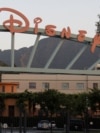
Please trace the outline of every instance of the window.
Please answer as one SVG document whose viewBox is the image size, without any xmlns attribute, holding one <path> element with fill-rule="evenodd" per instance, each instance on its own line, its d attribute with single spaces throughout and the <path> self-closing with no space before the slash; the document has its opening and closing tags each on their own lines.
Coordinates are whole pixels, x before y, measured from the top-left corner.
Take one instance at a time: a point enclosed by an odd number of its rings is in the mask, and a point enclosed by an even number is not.
<svg viewBox="0 0 100 133">
<path fill-rule="evenodd" d="M 84 89 L 84 83 L 77 83 L 77 89 Z"/>
<path fill-rule="evenodd" d="M 5 86 L 2 86 L 2 92 L 5 92 Z"/>
<path fill-rule="evenodd" d="M 19 83 L 16 88 L 19 89 Z"/>
<path fill-rule="evenodd" d="M 36 83 L 34 82 L 30 82 L 29 84 L 29 88 L 32 89 L 36 89 Z"/>
<path fill-rule="evenodd" d="M 62 83 L 62 89 L 69 89 L 69 83 Z"/>
<path fill-rule="evenodd" d="M 98 83 L 93 83 L 93 89 L 97 89 L 98 87 Z"/>
<path fill-rule="evenodd" d="M 43 83 L 42 86 L 43 84 L 43 89 L 49 89 L 50 86 L 49 83 Z"/>
</svg>

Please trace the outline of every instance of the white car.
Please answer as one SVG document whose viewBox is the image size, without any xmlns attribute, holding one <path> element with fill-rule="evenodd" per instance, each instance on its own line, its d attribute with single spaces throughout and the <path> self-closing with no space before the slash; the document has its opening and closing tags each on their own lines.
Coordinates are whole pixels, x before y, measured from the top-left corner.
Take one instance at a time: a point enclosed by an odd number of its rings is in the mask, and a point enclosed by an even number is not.
<svg viewBox="0 0 100 133">
<path fill-rule="evenodd" d="M 56 124 L 55 121 L 49 122 L 49 120 L 42 120 L 38 122 L 37 129 L 42 129 L 40 130 L 45 129 L 50 129 L 52 126 L 52 128 L 56 128 Z M 52 125 L 51 126 L 51 124 L 52 124 Z"/>
<path fill-rule="evenodd" d="M 47 120 L 42 120 L 38 122 L 37 129 L 50 129 L 50 122 Z"/>
</svg>

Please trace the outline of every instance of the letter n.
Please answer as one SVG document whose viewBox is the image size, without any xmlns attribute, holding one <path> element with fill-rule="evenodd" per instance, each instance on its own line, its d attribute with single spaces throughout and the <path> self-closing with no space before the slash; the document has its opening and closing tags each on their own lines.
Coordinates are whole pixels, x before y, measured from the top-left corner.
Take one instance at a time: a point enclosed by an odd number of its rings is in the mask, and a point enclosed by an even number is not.
<svg viewBox="0 0 100 133">
<path fill-rule="evenodd" d="M 61 38 L 67 37 L 65 38 L 70 38 L 71 34 L 71 32 L 70 27 L 67 27 L 67 31 L 64 27 L 62 30 L 61 34 Z"/>
</svg>

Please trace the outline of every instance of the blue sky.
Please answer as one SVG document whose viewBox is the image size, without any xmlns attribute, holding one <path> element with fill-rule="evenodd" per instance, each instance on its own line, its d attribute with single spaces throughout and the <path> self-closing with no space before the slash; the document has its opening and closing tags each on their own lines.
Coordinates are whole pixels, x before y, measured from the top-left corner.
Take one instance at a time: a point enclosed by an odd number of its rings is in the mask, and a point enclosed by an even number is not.
<svg viewBox="0 0 100 133">
<path fill-rule="evenodd" d="M 77 34 L 78 32 L 78 30 L 82 29 L 87 31 L 87 35 L 85 36 L 93 38 L 95 34 L 96 27 L 95 24 L 98 20 L 98 16 L 97 16 L 100 12 L 100 0 L 0 0 L 0 8 L 5 7 L 7 7 L 15 9 L 21 12 L 22 13 L 29 19 L 30 23 L 30 27 L 34 27 L 33 20 L 33 19 L 37 17 L 41 17 L 43 21 L 41 22 L 43 23 L 39 24 L 39 28 L 43 28 L 46 26 L 44 25 L 51 24 L 56 25 L 57 28 L 56 29 L 57 31 L 61 31 L 61 29 L 70 25 L 71 31 L 73 34 Z M 16 35 L 15 49 L 18 49 L 22 47 L 28 47 L 34 44 L 34 40 L 33 35 L 25 35 L 20 34 Z M 5 50 L 3 49 L 8 49 L 11 47 L 10 34 L 6 33 L 0 33 L 1 38 L 0 41 L 0 49 Z M 2 21 L 4 21 L 4 19 L 8 19 L 8 13 L 10 16 L 10 13 L 5 12 L 1 12 L 0 15 L 0 25 L 2 25 Z"/>
</svg>

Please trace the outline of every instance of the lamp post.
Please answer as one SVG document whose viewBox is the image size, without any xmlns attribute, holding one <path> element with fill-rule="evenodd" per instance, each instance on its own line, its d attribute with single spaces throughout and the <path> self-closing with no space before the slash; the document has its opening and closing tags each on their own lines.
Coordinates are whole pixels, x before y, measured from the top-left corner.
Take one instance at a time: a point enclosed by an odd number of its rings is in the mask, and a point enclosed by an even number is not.
<svg viewBox="0 0 100 133">
<path fill-rule="evenodd" d="M 65 125 L 64 123 L 65 132 L 68 133 L 70 132 L 70 113 L 69 109 L 66 108 L 66 106 L 61 106 L 63 105 L 59 106 L 63 109 L 63 111 L 65 119 Z"/>
<path fill-rule="evenodd" d="M 85 115 L 85 133 L 88 133 L 89 129 L 88 118 L 89 117 L 88 110 L 89 109 L 88 102 L 88 97 L 86 97 L 86 102 Z"/>
</svg>

